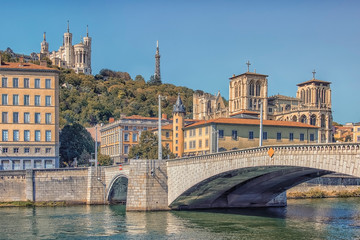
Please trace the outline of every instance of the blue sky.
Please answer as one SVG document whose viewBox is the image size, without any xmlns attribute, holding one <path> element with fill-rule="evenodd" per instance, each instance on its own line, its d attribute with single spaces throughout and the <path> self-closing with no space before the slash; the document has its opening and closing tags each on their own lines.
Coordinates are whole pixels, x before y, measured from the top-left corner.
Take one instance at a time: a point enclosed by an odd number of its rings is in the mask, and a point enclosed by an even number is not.
<svg viewBox="0 0 360 240">
<path fill-rule="evenodd" d="M 62 37 L 67 27 L 67 20 L 70 20 L 70 30 L 73 34 L 73 44 L 80 42 L 80 38 L 86 34 L 86 25 L 89 24 L 89 34 L 93 38 L 92 59 L 93 74 L 104 68 L 128 72 L 134 79 L 137 74 L 143 75 L 147 81 L 154 72 L 156 40 L 160 41 L 161 73 L 163 82 L 216 93 L 219 89 L 223 96 L 228 99 L 228 89 L 229 77 L 246 71 L 246 60 L 251 62 L 250 70 L 269 75 L 269 96 L 276 94 L 296 96 L 297 84 L 311 79 L 313 69 L 317 69 L 316 79 L 332 82 L 333 120 L 342 123 L 360 121 L 360 111 L 358 107 L 360 103 L 360 82 L 359 78 L 360 62 L 360 1 L 239 1 L 155 1 L 120 1 L 64 1 L 7 1 L 1 3 L 2 16 L 0 42 L 1 51 L 10 46 L 15 52 L 27 54 L 40 51 L 43 31 L 47 31 L 47 39 L 51 50 L 57 50 L 62 43 Z"/>
</svg>

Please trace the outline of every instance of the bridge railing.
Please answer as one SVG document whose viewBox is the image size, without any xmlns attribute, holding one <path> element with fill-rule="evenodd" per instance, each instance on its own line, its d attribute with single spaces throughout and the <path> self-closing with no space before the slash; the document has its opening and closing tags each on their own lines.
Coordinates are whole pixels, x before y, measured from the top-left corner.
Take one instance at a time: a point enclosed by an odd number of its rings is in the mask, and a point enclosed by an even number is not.
<svg viewBox="0 0 360 240">
<path fill-rule="evenodd" d="M 217 158 L 225 158 L 242 155 L 255 154 L 267 154 L 271 147 L 275 152 L 292 151 L 292 152 L 297 151 L 301 151 L 305 153 L 310 151 L 313 153 L 314 151 L 318 152 L 341 151 L 353 151 L 356 153 L 360 154 L 360 143 L 320 143 L 318 144 L 306 144 L 270 145 L 260 147 L 256 147 L 237 150 L 223 151 L 223 152 L 207 154 L 202 155 L 185 157 L 166 160 L 169 162 L 181 161 L 186 160 L 201 160 Z"/>
</svg>

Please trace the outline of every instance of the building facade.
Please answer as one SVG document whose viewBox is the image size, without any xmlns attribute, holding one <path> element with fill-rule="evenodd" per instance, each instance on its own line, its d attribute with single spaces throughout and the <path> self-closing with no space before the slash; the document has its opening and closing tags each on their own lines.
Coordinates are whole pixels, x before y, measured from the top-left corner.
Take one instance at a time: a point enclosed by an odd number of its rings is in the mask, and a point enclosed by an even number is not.
<svg viewBox="0 0 360 240">
<path fill-rule="evenodd" d="M 248 68 L 248 72 L 238 75 L 234 75 L 230 78 L 229 87 L 229 97 L 228 116 L 238 118 L 258 118 L 260 114 L 260 106 L 263 105 L 263 118 L 268 120 L 289 121 L 305 123 L 318 127 L 319 142 L 332 142 L 332 119 L 330 82 L 319 80 L 315 78 L 315 70 L 311 80 L 298 84 L 298 88 L 296 97 L 291 97 L 280 95 L 268 97 L 268 84 L 267 75 L 250 72 Z M 199 109 L 204 109 L 204 101 L 199 101 L 199 97 L 194 94 L 193 103 L 194 118 L 202 120 L 214 119 L 214 115 L 210 110 L 203 111 L 199 115 Z M 227 117 L 226 111 L 214 101 L 207 101 L 206 109 L 219 109 L 217 117 Z"/>
<path fill-rule="evenodd" d="M 72 69 L 77 73 L 92 74 L 91 63 L 91 51 L 92 39 L 89 35 L 87 26 L 86 36 L 81 39 L 80 43 L 73 45 L 72 42 L 73 36 L 69 29 L 69 22 L 68 25 L 67 32 L 64 33 L 63 40 L 63 45 L 56 51 L 49 52 L 49 44 L 46 40 L 46 33 L 44 33 L 43 40 L 41 43 L 41 49 L 39 55 L 40 61 L 46 57 L 51 60 L 53 65 L 63 68 L 67 68 Z"/>
<path fill-rule="evenodd" d="M 353 142 L 358 143 L 360 143 L 360 121 L 359 123 L 355 123 L 353 127 Z"/>
<path fill-rule="evenodd" d="M 26 63 L 20 58 L 20 62 L 12 63 L 2 62 L 0 58 L 0 65 L 1 87 L 0 89 L 1 101 L 0 109 L 1 115 L 0 169 L 5 170 L 15 170 L 37 168 L 52 168 L 59 167 L 59 73 L 57 70 L 33 64 Z"/>
<path fill-rule="evenodd" d="M 114 160 L 114 164 L 123 163 L 128 161 L 128 155 L 131 147 L 138 144 L 140 140 L 141 132 L 154 129 L 158 127 L 158 118 L 145 117 L 134 115 L 135 116 L 124 117 L 118 120 L 102 126 L 100 131 L 101 137 L 101 153 L 109 156 Z M 162 125 L 166 125 L 170 123 L 170 120 L 163 118 L 162 121 Z M 161 133 L 166 134 L 165 131 Z"/>
</svg>

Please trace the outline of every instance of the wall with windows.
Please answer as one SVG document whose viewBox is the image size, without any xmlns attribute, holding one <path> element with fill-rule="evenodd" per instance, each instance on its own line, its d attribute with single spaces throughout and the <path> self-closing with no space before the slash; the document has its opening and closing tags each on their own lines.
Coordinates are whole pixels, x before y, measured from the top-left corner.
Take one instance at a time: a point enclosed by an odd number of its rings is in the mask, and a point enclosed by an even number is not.
<svg viewBox="0 0 360 240">
<path fill-rule="evenodd" d="M 206 154 L 210 153 L 210 141 L 211 127 L 209 126 L 200 126 L 196 128 L 189 128 L 184 130 L 184 154 L 187 155 L 202 154 Z"/>
<path fill-rule="evenodd" d="M 0 145 L 1 149 L 0 154 L 0 170 L 6 170 L 36 168 L 52 168 L 58 166 L 59 154 L 59 99 L 58 101 L 59 91 L 58 73 L 56 70 L 27 63 L 23 65 L 25 69 L 20 68 L 15 71 L 11 68 L 7 69 L 5 65 L 1 65 L 0 70 L 1 83 L 0 92 L 1 97 L 0 108 L 1 115 L 0 124 Z"/>
<path fill-rule="evenodd" d="M 355 126 L 353 126 L 353 142 L 358 143 L 360 143 L 360 124 L 355 124 Z"/>
</svg>

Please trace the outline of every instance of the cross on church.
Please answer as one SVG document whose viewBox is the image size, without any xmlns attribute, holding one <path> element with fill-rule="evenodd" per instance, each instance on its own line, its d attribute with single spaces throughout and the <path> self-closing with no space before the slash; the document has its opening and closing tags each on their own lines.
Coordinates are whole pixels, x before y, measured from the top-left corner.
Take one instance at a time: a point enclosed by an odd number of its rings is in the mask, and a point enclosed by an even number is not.
<svg viewBox="0 0 360 240">
<path fill-rule="evenodd" d="M 249 67 L 251 64 L 249 61 L 246 63 L 247 67 L 247 72 L 249 72 Z"/>
<path fill-rule="evenodd" d="M 312 73 L 313 73 L 313 79 L 315 79 L 315 75 L 316 73 L 315 68 Z"/>
</svg>

